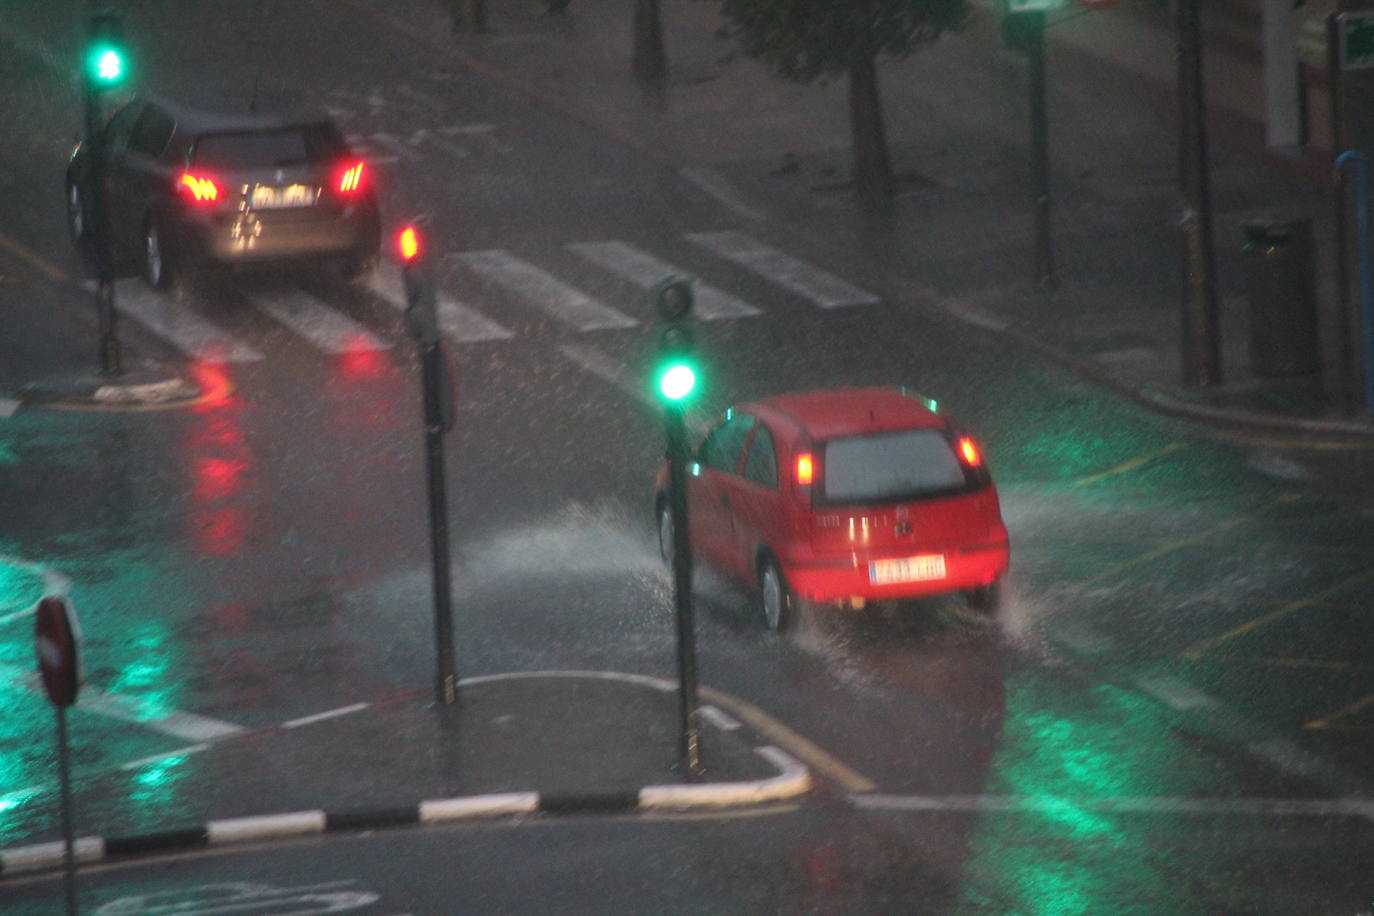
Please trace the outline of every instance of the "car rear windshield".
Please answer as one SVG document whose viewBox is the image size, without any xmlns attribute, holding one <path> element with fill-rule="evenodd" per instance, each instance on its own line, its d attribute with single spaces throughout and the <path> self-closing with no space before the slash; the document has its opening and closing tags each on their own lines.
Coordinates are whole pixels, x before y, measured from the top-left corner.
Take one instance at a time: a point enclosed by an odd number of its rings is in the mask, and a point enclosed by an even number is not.
<svg viewBox="0 0 1374 916">
<path fill-rule="evenodd" d="M 943 432 L 933 428 L 831 440 L 825 444 L 822 488 L 824 501 L 832 503 L 844 502 L 865 503 L 905 499 L 965 488 L 967 480 L 963 468 Z"/>
<path fill-rule="evenodd" d="M 343 144 L 336 129 L 327 123 L 267 131 L 213 133 L 201 136 L 194 146 L 194 164 L 213 168 L 261 168 L 290 166 L 331 160 L 342 154 Z"/>
</svg>

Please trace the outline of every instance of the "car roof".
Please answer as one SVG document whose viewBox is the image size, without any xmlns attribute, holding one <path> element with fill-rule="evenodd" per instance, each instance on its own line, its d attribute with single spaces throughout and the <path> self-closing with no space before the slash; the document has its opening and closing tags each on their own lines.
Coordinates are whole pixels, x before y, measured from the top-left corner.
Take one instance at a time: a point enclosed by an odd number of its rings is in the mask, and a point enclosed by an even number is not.
<svg viewBox="0 0 1374 916">
<path fill-rule="evenodd" d="M 179 132 L 184 135 L 223 132 L 265 131 L 330 121 L 326 113 L 308 108 L 263 113 L 247 111 L 235 113 L 213 111 L 196 107 L 155 93 L 141 92 L 133 100 L 148 102 L 167 112 L 177 123 Z"/>
<path fill-rule="evenodd" d="M 904 389 L 892 387 L 860 387 L 784 393 L 747 404 L 742 407 L 759 415 L 771 414 L 776 418 L 789 420 L 817 441 L 846 436 L 880 433 L 913 428 L 943 428 L 946 420 L 930 409 L 926 400 Z"/>
</svg>

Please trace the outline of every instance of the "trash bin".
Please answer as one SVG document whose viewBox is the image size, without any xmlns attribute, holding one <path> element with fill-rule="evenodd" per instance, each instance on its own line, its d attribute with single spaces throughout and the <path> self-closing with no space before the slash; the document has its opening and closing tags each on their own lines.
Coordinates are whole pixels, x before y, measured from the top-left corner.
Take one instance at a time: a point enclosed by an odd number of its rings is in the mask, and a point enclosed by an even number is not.
<svg viewBox="0 0 1374 916">
<path fill-rule="evenodd" d="M 1249 302 L 1249 351 L 1252 371 L 1259 376 L 1295 376 L 1315 373 L 1320 370 L 1314 271 L 1312 221 L 1310 217 L 1252 219 L 1242 223 L 1246 240 L 1243 247 L 1246 291 Z"/>
</svg>

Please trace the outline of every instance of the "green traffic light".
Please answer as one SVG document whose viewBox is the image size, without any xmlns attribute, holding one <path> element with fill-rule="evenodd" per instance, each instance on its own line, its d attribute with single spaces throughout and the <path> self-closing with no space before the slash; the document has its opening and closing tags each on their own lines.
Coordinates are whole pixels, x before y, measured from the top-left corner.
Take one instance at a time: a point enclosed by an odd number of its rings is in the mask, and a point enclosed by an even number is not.
<svg viewBox="0 0 1374 916">
<path fill-rule="evenodd" d="M 683 363 L 675 363 L 665 368 L 660 375 L 660 389 L 664 397 L 671 401 L 678 401 L 687 397 L 694 389 L 696 382 L 696 374 L 691 367 Z"/>
<path fill-rule="evenodd" d="M 98 82 L 107 85 L 112 85 L 122 80 L 124 73 L 123 57 L 117 49 L 107 46 L 97 46 L 91 50 L 89 57 L 89 64 L 92 75 Z"/>
</svg>

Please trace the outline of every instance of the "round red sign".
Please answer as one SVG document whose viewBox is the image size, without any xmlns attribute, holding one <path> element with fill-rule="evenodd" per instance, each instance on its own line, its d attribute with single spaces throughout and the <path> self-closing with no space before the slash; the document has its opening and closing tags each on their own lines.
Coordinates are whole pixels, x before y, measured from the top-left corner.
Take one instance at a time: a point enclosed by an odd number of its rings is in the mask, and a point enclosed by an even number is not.
<svg viewBox="0 0 1374 916">
<path fill-rule="evenodd" d="M 63 598 L 49 595 L 40 601 L 36 611 L 35 634 L 37 658 L 45 690 L 51 703 L 58 706 L 70 706 L 75 702 L 80 684 L 79 675 L 78 648 L 80 635 L 75 613 Z"/>
</svg>

